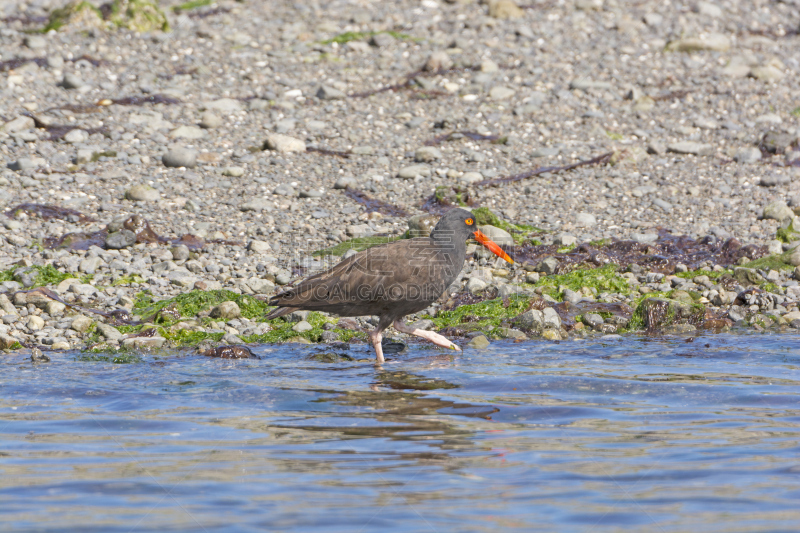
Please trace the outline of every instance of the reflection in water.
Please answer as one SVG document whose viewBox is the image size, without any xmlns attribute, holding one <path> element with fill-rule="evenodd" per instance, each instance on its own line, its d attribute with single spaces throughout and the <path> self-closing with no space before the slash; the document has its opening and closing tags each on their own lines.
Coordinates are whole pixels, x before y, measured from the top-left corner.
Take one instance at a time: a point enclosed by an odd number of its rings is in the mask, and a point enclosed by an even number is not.
<svg viewBox="0 0 800 533">
<path fill-rule="evenodd" d="M 6 528 L 18 531 L 261 531 L 265 530 L 370 531 L 622 530 L 686 531 L 793 530 L 800 521 L 797 501 L 800 496 L 800 345 L 796 336 L 718 336 L 701 337 L 688 344 L 681 338 L 605 340 L 587 342 L 495 344 L 486 351 L 451 354 L 412 347 L 382 367 L 360 361 L 356 354 L 317 357 L 306 347 L 264 347 L 254 350 L 261 359 L 225 360 L 198 357 L 160 358 L 145 355 L 142 363 L 123 365 L 78 360 L 74 355 L 54 355 L 52 363 L 33 366 L 24 354 L 7 356 L 0 380 L 0 506 Z"/>
</svg>

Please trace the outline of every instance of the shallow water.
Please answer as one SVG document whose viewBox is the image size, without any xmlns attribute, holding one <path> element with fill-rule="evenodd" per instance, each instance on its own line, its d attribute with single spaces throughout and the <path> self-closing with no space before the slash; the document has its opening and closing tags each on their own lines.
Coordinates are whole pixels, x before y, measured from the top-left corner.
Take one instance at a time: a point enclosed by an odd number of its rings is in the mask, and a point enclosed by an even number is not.
<svg viewBox="0 0 800 533">
<path fill-rule="evenodd" d="M 51 354 L 52 363 L 33 365 L 25 353 L 2 356 L 0 415 L 0 525 L 3 531 L 383 531 L 796 531 L 800 525 L 800 335 L 715 335 L 695 338 L 634 338 L 561 342 L 493 343 L 490 349 L 453 355 L 416 345 L 379 367 L 358 361 L 323 362 L 311 356 L 325 350 L 312 346 L 263 346 L 254 350 L 262 360 L 229 361 L 195 356 L 145 356 L 139 365 L 78 361 L 79 354 Z M 349 355 L 366 357 L 366 347 L 357 347 Z"/>
</svg>

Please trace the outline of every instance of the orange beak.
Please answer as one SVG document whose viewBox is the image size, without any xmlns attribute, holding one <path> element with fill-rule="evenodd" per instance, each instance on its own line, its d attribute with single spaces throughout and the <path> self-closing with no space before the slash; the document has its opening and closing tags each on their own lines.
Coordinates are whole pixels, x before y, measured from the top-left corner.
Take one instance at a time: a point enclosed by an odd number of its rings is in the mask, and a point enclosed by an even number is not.
<svg viewBox="0 0 800 533">
<path fill-rule="evenodd" d="M 479 230 L 474 231 L 474 236 L 476 240 L 487 248 L 491 252 L 507 261 L 508 263 L 513 264 L 514 262 L 507 253 L 500 248 L 501 247 L 491 240 L 484 234 Z"/>
</svg>

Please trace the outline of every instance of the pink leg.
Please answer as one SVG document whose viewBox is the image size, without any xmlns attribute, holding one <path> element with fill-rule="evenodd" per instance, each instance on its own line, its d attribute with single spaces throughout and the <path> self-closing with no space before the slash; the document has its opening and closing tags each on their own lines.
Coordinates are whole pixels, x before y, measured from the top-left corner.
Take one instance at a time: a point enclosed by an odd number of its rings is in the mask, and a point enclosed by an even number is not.
<svg viewBox="0 0 800 533">
<path fill-rule="evenodd" d="M 382 329 L 377 329 L 368 333 L 370 339 L 375 350 L 377 363 L 384 363 L 384 358 L 381 344 L 382 338 Z"/>
<path fill-rule="evenodd" d="M 400 320 L 396 320 L 393 325 L 396 330 L 402 333 L 414 335 L 430 341 L 439 346 L 452 349 L 456 351 L 461 351 L 460 347 L 449 340 L 445 337 L 434 332 L 419 329 L 410 327 Z"/>
</svg>

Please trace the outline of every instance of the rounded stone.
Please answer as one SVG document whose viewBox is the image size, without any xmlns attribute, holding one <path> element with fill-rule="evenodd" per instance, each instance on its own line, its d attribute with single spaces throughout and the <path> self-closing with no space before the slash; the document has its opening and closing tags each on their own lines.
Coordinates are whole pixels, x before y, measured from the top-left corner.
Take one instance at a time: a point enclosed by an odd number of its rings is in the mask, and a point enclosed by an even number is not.
<svg viewBox="0 0 800 533">
<path fill-rule="evenodd" d="M 105 246 L 110 249 L 121 249 L 129 247 L 136 243 L 136 235 L 131 231 L 123 228 L 122 230 L 108 234 L 105 240 Z"/>
<path fill-rule="evenodd" d="M 198 152 L 195 150 L 184 148 L 176 148 L 171 150 L 162 156 L 162 163 L 167 167 L 179 168 L 177 167 L 194 168 L 196 165 Z"/>
<path fill-rule="evenodd" d="M 143 201 L 150 202 L 160 200 L 160 194 L 156 189 L 144 184 L 140 184 L 132 186 L 125 194 L 125 198 L 132 201 Z"/>
</svg>

